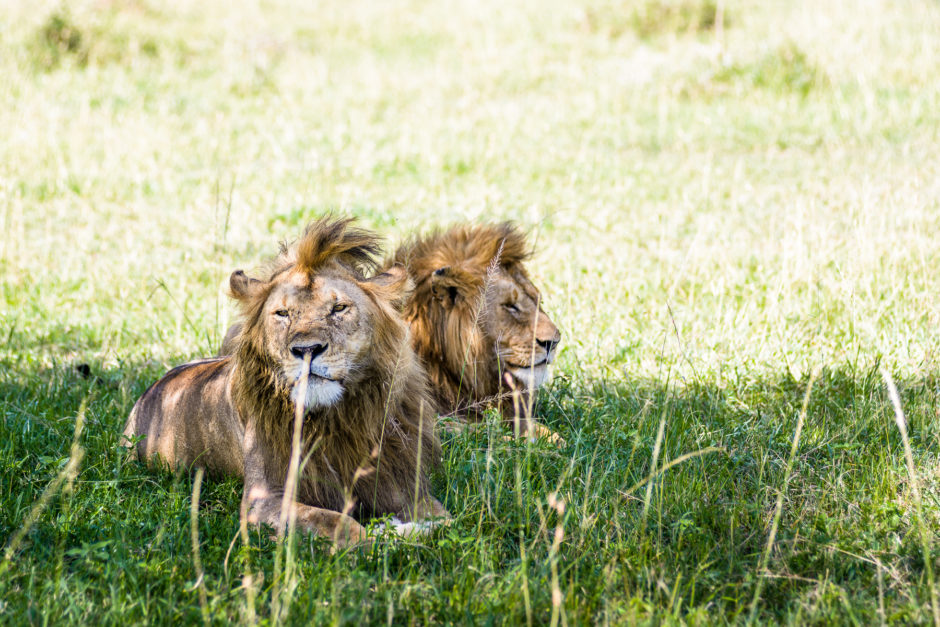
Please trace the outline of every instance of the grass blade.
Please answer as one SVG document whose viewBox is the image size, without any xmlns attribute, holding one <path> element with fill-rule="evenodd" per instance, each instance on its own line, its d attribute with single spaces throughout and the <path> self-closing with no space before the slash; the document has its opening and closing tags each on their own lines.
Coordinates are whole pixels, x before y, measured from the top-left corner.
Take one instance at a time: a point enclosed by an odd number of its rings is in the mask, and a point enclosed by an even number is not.
<svg viewBox="0 0 940 627">
<path fill-rule="evenodd" d="M 935 627 L 940 627 L 940 605 L 938 601 L 931 554 L 929 534 L 924 521 L 923 507 L 920 487 L 909 439 L 906 420 L 895 383 L 889 372 L 882 367 L 881 373 L 887 387 L 889 398 L 893 406 L 896 423 L 902 439 L 907 468 L 911 484 L 911 489 L 914 497 L 918 528 L 922 545 L 924 563 L 930 589 L 931 607 Z"/>
</svg>

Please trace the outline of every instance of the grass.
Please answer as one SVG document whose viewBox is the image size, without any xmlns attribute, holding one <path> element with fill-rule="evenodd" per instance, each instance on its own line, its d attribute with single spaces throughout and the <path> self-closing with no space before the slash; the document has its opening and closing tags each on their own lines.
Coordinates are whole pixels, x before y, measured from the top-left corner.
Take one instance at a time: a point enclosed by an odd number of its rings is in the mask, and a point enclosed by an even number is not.
<svg viewBox="0 0 940 627">
<path fill-rule="evenodd" d="M 4 5 L 0 53 L 0 383 L 0 543 L 0 614 L 10 623 L 220 623 L 272 619 L 276 590 L 286 624 L 437 623 L 547 624 L 618 623 L 932 623 L 940 528 L 940 281 L 939 8 L 928 0 L 816 3 L 567 1 L 400 3 L 164 3 L 123 1 Z M 540 417 L 568 441 L 562 449 L 502 441 L 497 428 L 447 438 L 434 490 L 457 519 L 450 527 L 422 541 L 381 540 L 371 549 L 331 553 L 328 544 L 302 535 L 293 554 L 292 582 L 275 581 L 278 544 L 257 528 L 239 539 L 240 482 L 205 480 L 194 504 L 195 477 L 151 472 L 126 459 L 117 438 L 134 400 L 171 366 L 213 352 L 233 313 L 223 288 L 232 269 L 251 269 L 312 217 L 331 209 L 353 214 L 395 243 L 413 230 L 452 220 L 515 219 L 526 227 L 539 247 L 532 270 L 564 338 L 554 380 L 540 402 Z M 896 381 L 907 433 L 900 431 L 883 371 Z M 245 571 L 255 572 L 254 605 L 242 583 Z"/>
</svg>

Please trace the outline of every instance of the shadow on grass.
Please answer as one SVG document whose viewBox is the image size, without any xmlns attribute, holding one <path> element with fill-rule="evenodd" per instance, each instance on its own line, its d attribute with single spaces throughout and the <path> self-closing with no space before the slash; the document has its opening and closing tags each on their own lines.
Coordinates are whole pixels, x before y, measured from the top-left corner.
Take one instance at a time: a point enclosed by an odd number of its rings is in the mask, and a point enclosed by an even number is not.
<svg viewBox="0 0 940 627">
<path fill-rule="evenodd" d="M 500 425 L 445 438 L 445 463 L 434 475 L 434 490 L 457 519 L 452 525 L 419 541 L 383 540 L 371 547 L 331 555 L 327 542 L 304 536 L 299 555 L 300 581 L 287 622 L 455 622 L 544 623 L 563 611 L 568 622 L 692 620 L 733 621 L 744 618 L 754 595 L 777 492 L 781 485 L 806 383 L 784 376 L 739 375 L 732 381 L 675 385 L 656 380 L 588 381 L 561 372 L 540 400 L 539 417 L 568 440 L 564 447 L 504 440 Z M 134 400 L 164 372 L 154 364 L 126 362 L 113 369 L 79 359 L 50 366 L 8 354 L 0 360 L 0 535 L 6 539 L 21 526 L 31 506 L 67 461 L 79 406 L 86 401 L 85 459 L 73 487 L 50 501 L 0 582 L 5 614 L 35 622 L 160 622 L 201 620 L 189 536 L 190 477 L 150 471 L 128 460 L 117 438 Z M 901 443 L 877 368 L 847 368 L 824 371 L 815 386 L 784 501 L 781 523 L 764 578 L 758 616 L 764 620 L 839 621 L 879 616 L 911 622 L 929 621 L 929 596 Z M 237 542 L 240 481 L 206 481 L 198 521 L 210 614 L 215 623 L 239 619 L 245 597 L 239 586 L 246 563 L 265 574 L 258 611 L 267 616 L 274 550 L 265 532 L 253 530 L 250 550 Z M 932 530 L 937 528 L 938 383 L 934 378 L 900 384 Z M 643 482 L 673 459 L 712 447 L 721 448 L 686 460 Z"/>
<path fill-rule="evenodd" d="M 671 385 L 655 380 L 580 382 L 562 373 L 541 400 L 540 418 L 569 441 L 563 450 L 509 444 L 506 457 L 492 452 L 493 436 L 455 440 L 448 449 L 448 508 L 478 513 L 477 536 L 499 533 L 503 541 L 501 577 L 514 558 L 518 569 L 522 553 L 542 565 L 540 577 L 547 578 L 551 534 L 557 521 L 547 504 L 551 492 L 566 501 L 565 540 L 557 556 L 566 604 L 583 621 L 706 617 L 725 620 L 745 617 L 753 597 L 778 491 L 783 486 L 786 464 L 807 383 L 786 375 L 766 377 L 743 375 L 722 383 Z M 782 510 L 781 522 L 764 577 L 758 615 L 766 620 L 850 620 L 853 614 L 875 616 L 879 609 L 879 581 L 887 614 L 901 620 L 930 620 L 923 603 L 929 598 L 901 439 L 876 365 L 863 371 L 848 368 L 824 370 L 814 387 Z M 936 379 L 902 382 L 901 388 L 931 527 L 936 528 L 937 515 L 938 391 Z M 650 475 L 682 456 L 719 448 L 679 463 L 644 484 Z M 550 608 L 551 598 L 543 585 L 537 606 Z"/>
</svg>

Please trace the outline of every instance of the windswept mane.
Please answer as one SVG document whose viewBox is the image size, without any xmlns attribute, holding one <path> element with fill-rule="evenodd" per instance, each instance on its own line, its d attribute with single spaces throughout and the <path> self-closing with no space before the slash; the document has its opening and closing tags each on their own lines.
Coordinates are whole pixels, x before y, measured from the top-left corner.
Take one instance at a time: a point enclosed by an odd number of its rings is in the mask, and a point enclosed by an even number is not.
<svg viewBox="0 0 940 627">
<path fill-rule="evenodd" d="M 350 218 L 334 218 L 328 217 L 308 225 L 303 235 L 293 244 L 282 243 L 280 254 L 275 261 L 275 274 L 293 265 L 304 272 L 311 273 L 331 263 L 339 263 L 360 275 L 364 275 L 375 270 L 377 266 L 377 257 L 381 250 L 379 237 L 366 230 L 350 226 L 354 220 Z"/>
<path fill-rule="evenodd" d="M 458 225 L 445 229 L 438 228 L 423 236 L 414 236 L 401 245 L 386 265 L 401 264 L 407 268 L 417 283 L 427 279 L 435 270 L 444 267 L 462 266 L 484 272 L 492 263 L 508 268 L 519 266 L 531 256 L 525 235 L 518 226 L 508 221 L 495 224 L 473 225 Z"/>
<path fill-rule="evenodd" d="M 238 300 L 245 328 L 256 324 L 262 309 L 278 276 L 296 268 L 309 276 L 331 265 L 337 266 L 346 271 L 356 280 L 362 280 L 378 268 L 378 256 L 381 251 L 380 238 L 367 230 L 351 226 L 355 218 L 337 218 L 327 216 L 309 224 L 300 238 L 293 242 L 282 242 L 278 254 L 266 264 L 262 280 L 246 279 L 255 284 L 253 289 L 241 296 L 232 284 L 232 296 Z"/>
</svg>

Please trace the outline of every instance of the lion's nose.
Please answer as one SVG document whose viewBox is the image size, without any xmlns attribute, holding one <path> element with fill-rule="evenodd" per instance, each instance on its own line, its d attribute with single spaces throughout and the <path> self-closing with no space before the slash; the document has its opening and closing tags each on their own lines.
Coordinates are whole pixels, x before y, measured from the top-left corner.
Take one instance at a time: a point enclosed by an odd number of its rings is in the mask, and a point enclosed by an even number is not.
<svg viewBox="0 0 940 627">
<path fill-rule="evenodd" d="M 554 348 L 560 343 L 560 338 L 558 339 L 553 338 L 546 340 L 536 340 L 537 344 L 543 348 L 544 348 L 547 353 L 551 353 Z"/>
<path fill-rule="evenodd" d="M 294 356 L 300 359 L 304 358 L 305 354 L 310 353 L 311 362 L 327 350 L 328 344 L 315 343 L 317 344 L 291 346 L 290 350 Z"/>
</svg>

